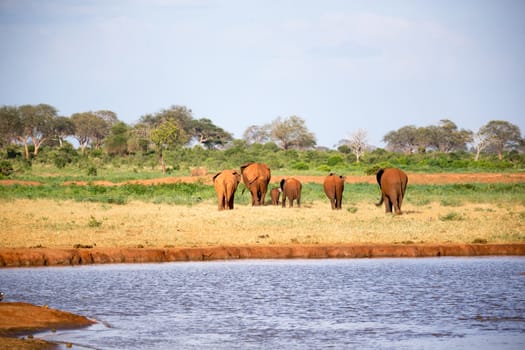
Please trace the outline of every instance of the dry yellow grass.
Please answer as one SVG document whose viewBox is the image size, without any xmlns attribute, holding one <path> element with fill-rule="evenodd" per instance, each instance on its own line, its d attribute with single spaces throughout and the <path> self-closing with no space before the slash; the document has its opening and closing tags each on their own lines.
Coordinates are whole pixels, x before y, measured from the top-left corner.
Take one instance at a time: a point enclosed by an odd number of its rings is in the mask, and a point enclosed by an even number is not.
<svg viewBox="0 0 525 350">
<path fill-rule="evenodd" d="M 383 208 L 377 208 L 371 203 L 361 203 L 343 204 L 343 211 L 332 211 L 327 201 L 307 203 L 300 208 L 283 208 L 274 206 L 256 207 L 237 205 L 233 211 L 218 211 L 215 203 L 211 201 L 192 206 L 183 206 L 134 202 L 124 205 L 45 200 L 14 200 L 0 204 L 0 247 L 46 247 L 71 248 L 77 244 L 101 247 L 158 247 L 277 244 L 400 243 L 471 243 L 477 240 L 485 240 L 490 243 L 512 243 L 525 241 L 525 206 L 515 204 L 504 204 L 496 205 L 467 203 L 456 207 L 443 206 L 438 203 L 431 203 L 421 206 L 404 204 L 404 215 L 396 216 L 385 214 Z"/>
</svg>

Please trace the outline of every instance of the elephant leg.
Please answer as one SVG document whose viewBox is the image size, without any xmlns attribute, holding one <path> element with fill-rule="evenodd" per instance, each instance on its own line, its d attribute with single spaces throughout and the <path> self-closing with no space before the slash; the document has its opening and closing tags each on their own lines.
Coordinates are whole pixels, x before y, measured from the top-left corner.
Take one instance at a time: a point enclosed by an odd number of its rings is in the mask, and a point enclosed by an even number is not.
<svg viewBox="0 0 525 350">
<path fill-rule="evenodd" d="M 331 198 L 330 201 L 332 211 L 333 210 L 335 209 L 336 205 L 336 200 L 335 198 Z"/>
<path fill-rule="evenodd" d="M 336 209 L 341 209 L 342 207 L 342 192 L 341 194 L 337 194 L 336 197 Z"/>
<path fill-rule="evenodd" d="M 292 208 L 293 208 L 293 201 L 294 201 L 293 197 L 289 197 L 289 207 Z"/>
<path fill-rule="evenodd" d="M 298 196 L 297 199 L 297 206 L 300 207 L 300 198 L 302 197 Z"/>
<path fill-rule="evenodd" d="M 218 210 L 223 210 L 224 208 L 224 195 L 220 195 L 218 198 Z"/>
<path fill-rule="evenodd" d="M 385 207 L 385 213 L 391 213 L 392 211 L 392 202 L 390 198 L 390 197 L 385 195 L 385 201 L 384 199 Z"/>
<path fill-rule="evenodd" d="M 395 208 L 395 212 L 397 215 L 401 215 L 402 214 L 401 207 L 403 199 L 403 197 L 401 193 L 400 192 L 396 198 Z"/>
<path fill-rule="evenodd" d="M 254 206 L 258 205 L 258 192 L 256 188 L 252 189 L 250 189 L 252 197 L 252 206 Z"/>
<path fill-rule="evenodd" d="M 234 193 L 230 195 L 230 200 L 229 198 L 228 205 L 229 209 L 234 209 Z"/>
</svg>

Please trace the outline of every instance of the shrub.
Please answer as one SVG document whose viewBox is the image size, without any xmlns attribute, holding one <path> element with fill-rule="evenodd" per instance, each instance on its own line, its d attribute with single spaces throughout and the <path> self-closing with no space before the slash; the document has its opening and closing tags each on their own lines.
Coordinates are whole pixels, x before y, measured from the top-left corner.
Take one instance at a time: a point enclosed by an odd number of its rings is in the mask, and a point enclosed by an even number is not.
<svg viewBox="0 0 525 350">
<path fill-rule="evenodd" d="M 292 169 L 299 170 L 308 170 L 309 168 L 308 164 L 304 163 L 306 162 L 298 161 L 300 162 L 297 162 L 292 165 Z"/>
<path fill-rule="evenodd" d="M 10 176 L 13 172 L 14 171 L 11 162 L 10 162 L 6 160 L 2 160 L 4 161 L 0 161 L 0 174 L 3 176 Z"/>
<path fill-rule="evenodd" d="M 327 165 L 331 167 L 335 166 L 339 164 L 343 163 L 343 158 L 338 155 L 332 155 L 334 156 L 330 156 L 327 161 Z"/>
<path fill-rule="evenodd" d="M 88 167 L 87 171 L 87 175 L 90 176 L 97 176 L 97 168 L 94 166 L 92 165 Z"/>
<path fill-rule="evenodd" d="M 455 212 L 451 212 L 445 215 L 440 215 L 439 218 L 442 221 L 459 221 L 463 220 L 463 216 L 459 213 Z"/>
<path fill-rule="evenodd" d="M 102 222 L 97 220 L 92 214 L 88 222 L 88 226 L 93 228 L 100 227 L 102 224 Z"/>
</svg>

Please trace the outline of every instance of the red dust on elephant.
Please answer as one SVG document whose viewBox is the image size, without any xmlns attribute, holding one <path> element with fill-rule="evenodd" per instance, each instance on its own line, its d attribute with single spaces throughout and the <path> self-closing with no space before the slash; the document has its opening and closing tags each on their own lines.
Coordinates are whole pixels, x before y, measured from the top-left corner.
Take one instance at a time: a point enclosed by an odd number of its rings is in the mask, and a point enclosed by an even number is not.
<svg viewBox="0 0 525 350">
<path fill-rule="evenodd" d="M 280 182 L 280 188 L 283 195 L 282 200 L 282 208 L 286 207 L 286 201 L 288 198 L 289 207 L 293 207 L 294 199 L 298 207 L 300 207 L 300 201 L 301 197 L 302 185 L 300 181 L 294 178 L 289 178 L 287 179 L 282 179 Z"/>
<path fill-rule="evenodd" d="M 234 209 L 234 199 L 236 190 L 241 179 L 241 175 L 235 170 L 224 170 L 213 176 L 213 180 L 218 200 L 218 209 L 223 210 Z"/>
<path fill-rule="evenodd" d="M 379 206 L 384 202 L 386 213 L 392 213 L 393 210 L 398 215 L 402 214 L 401 207 L 405 193 L 408 181 L 408 178 L 405 172 L 397 168 L 384 168 L 386 169 L 381 169 L 377 172 L 376 177 L 381 190 L 381 197 L 379 202 L 375 206 Z"/>
<path fill-rule="evenodd" d="M 323 185 L 324 191 L 326 195 L 330 201 L 331 207 L 333 209 L 342 209 L 342 200 L 344 188 L 345 178 L 344 176 L 339 176 L 335 174 L 331 173 L 325 178 Z"/>
<path fill-rule="evenodd" d="M 240 167 L 243 180 L 246 187 L 250 192 L 252 196 L 252 206 L 264 205 L 266 195 L 268 187 L 271 177 L 271 173 L 270 168 L 265 164 L 252 162 L 244 164 Z"/>
</svg>

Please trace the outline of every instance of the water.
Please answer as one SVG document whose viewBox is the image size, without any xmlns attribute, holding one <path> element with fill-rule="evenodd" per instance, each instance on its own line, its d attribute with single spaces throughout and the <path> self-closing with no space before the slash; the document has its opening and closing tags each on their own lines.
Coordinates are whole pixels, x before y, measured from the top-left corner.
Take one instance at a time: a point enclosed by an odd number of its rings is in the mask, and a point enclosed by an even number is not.
<svg viewBox="0 0 525 350">
<path fill-rule="evenodd" d="M 100 324 L 80 330 L 40 334 L 44 339 L 73 342 L 76 348 L 117 349 L 336 349 L 359 348 L 400 349 L 525 349 L 525 257 L 503 257 L 496 258 L 353 259 L 341 260 L 269 260 L 85 266 L 73 267 L 0 269 L 0 288 L 6 295 L 6 301 L 23 301 L 69 311 L 96 319 Z"/>
</svg>

